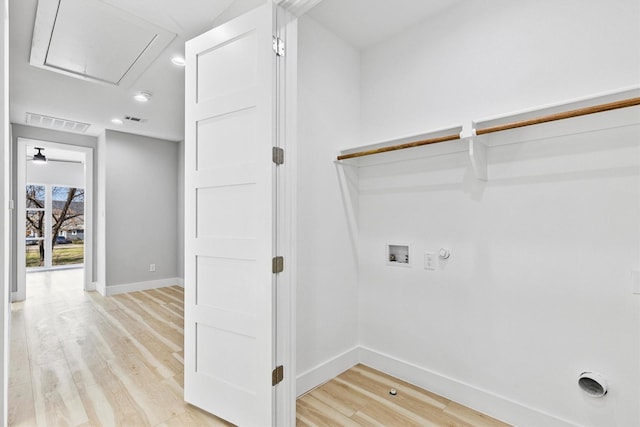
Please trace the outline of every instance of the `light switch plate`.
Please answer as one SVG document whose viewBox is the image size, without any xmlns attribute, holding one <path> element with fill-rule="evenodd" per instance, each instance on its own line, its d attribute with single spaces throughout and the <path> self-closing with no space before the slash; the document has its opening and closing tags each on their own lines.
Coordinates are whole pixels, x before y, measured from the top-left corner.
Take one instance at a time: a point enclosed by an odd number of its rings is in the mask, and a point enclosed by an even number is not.
<svg viewBox="0 0 640 427">
<path fill-rule="evenodd" d="M 424 269 L 431 270 L 435 270 L 435 253 L 430 252 L 424 254 Z"/>
</svg>

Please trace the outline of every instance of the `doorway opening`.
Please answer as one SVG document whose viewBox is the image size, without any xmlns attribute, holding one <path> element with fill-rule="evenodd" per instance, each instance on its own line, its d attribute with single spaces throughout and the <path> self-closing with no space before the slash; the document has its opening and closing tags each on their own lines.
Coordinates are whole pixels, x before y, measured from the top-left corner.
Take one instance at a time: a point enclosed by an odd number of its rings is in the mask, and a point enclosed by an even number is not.
<svg viewBox="0 0 640 427">
<path fill-rule="evenodd" d="M 28 283 L 27 274 L 38 272 L 74 268 L 84 268 L 83 281 L 85 290 L 93 290 L 95 286 L 92 277 L 92 214 L 93 148 L 22 138 L 18 138 L 17 158 L 17 210 L 18 214 L 17 235 L 17 288 L 13 293 L 13 301 L 20 301 L 26 299 Z M 46 162 L 41 157 L 46 157 Z"/>
</svg>

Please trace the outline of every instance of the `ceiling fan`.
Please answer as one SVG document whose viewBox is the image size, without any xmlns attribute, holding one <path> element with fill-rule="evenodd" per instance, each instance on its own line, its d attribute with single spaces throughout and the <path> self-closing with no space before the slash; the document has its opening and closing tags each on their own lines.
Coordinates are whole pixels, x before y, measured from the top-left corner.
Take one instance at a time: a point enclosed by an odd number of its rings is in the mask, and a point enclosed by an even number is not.
<svg viewBox="0 0 640 427">
<path fill-rule="evenodd" d="M 51 158 L 47 158 L 42 152 L 46 149 L 38 146 L 33 148 L 38 151 L 30 158 L 26 158 L 36 164 L 45 164 L 49 162 L 70 163 L 81 164 L 84 162 L 73 160 L 55 159 Z"/>
</svg>

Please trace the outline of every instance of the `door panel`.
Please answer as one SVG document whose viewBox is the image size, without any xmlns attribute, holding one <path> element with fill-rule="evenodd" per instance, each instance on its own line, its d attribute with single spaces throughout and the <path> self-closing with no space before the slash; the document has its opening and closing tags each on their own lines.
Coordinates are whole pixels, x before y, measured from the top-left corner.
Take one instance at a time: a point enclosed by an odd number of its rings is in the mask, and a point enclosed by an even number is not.
<svg viewBox="0 0 640 427">
<path fill-rule="evenodd" d="M 269 3 L 190 41 L 186 44 L 185 207 L 185 400 L 235 424 L 243 426 L 266 426 L 275 424 L 274 401 L 271 373 L 275 365 L 274 285 L 275 277 L 270 269 L 275 245 L 275 165 L 270 161 L 275 132 L 275 58 L 271 46 L 273 30 L 273 5 Z"/>
<path fill-rule="evenodd" d="M 210 286 L 201 286 L 196 289 L 197 303 L 202 306 L 209 306 L 213 308 L 225 308 L 233 312 L 250 315 L 256 311 L 256 297 L 251 292 L 251 283 L 255 283 L 257 279 L 256 263 L 252 260 L 226 259 L 218 257 L 206 257 L 200 256 L 197 261 L 196 272 L 196 283 L 206 282 L 205 277 L 210 277 L 217 274 L 218 280 L 211 282 Z"/>
<path fill-rule="evenodd" d="M 197 206 L 196 216 L 198 220 L 197 237 L 225 238 L 247 239 L 256 238 L 257 233 L 258 212 L 253 210 L 258 200 L 256 192 L 257 185 L 253 183 L 244 183 L 236 185 L 228 185 L 198 189 Z"/>
<path fill-rule="evenodd" d="M 199 171 L 246 163 L 253 163 L 257 160 L 255 155 L 257 140 L 255 129 L 255 122 L 257 112 L 255 108 L 248 108 L 207 120 L 199 121 L 197 130 L 198 140 L 206 141 L 197 145 L 197 167 Z"/>
<path fill-rule="evenodd" d="M 244 89 L 252 89 L 257 83 L 257 58 L 255 54 L 258 41 L 256 32 L 252 30 L 246 33 L 238 35 L 233 39 L 219 44 L 206 51 L 201 52 L 198 56 L 197 61 L 198 72 L 197 77 L 197 99 L 199 103 L 215 99 L 221 96 L 234 93 Z M 213 75 L 217 76 L 215 79 L 209 78 Z"/>
</svg>

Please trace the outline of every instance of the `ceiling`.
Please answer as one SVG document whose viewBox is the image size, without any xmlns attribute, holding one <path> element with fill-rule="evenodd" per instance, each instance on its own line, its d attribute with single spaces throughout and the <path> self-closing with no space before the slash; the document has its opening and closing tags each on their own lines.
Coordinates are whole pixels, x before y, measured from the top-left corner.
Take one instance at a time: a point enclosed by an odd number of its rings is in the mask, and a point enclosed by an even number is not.
<svg viewBox="0 0 640 427">
<path fill-rule="evenodd" d="M 72 23 L 59 39 L 47 41 L 45 48 L 58 55 L 52 65 L 68 71 L 64 74 L 30 64 L 35 50 L 42 32 L 40 24 L 34 39 L 34 29 L 38 0 L 9 0 L 10 33 L 10 114 L 12 123 L 26 124 L 27 113 L 88 124 L 85 134 L 96 136 L 109 129 L 176 141 L 184 139 L 184 68 L 171 64 L 171 57 L 184 55 L 184 42 L 211 28 L 215 19 L 232 4 L 234 0 L 62 0 L 60 5 L 76 11 L 65 18 Z M 314 19 L 356 47 L 362 49 L 372 46 L 462 0 L 330 0 L 323 0 L 308 13 Z M 106 20 L 107 14 L 119 10 L 130 17 L 124 19 L 140 24 L 135 30 L 145 37 L 149 28 L 166 35 L 167 45 L 146 60 L 138 73 L 122 74 L 127 66 L 114 62 L 127 54 L 135 56 L 137 51 L 117 48 L 127 42 L 118 26 L 122 22 Z M 95 14 L 90 24 L 83 22 L 74 27 L 73 20 L 89 16 L 87 12 L 78 11 L 89 2 L 94 2 L 106 15 Z M 132 98 L 139 90 L 152 93 L 151 102 L 139 103 Z M 127 116 L 141 118 L 142 122 L 126 122 L 116 126 L 110 120 Z M 283 2 L 314 4 L 319 0 L 287 1 Z M 79 78 L 70 74 L 81 74 L 85 71 L 91 76 Z M 58 0 L 39 0 L 44 3 L 57 5 Z M 90 36 L 77 36 L 89 30 Z M 109 78 L 118 84 L 104 83 Z M 102 48 L 103 54 L 94 54 Z"/>
<path fill-rule="evenodd" d="M 352 45 L 360 49 L 365 49 L 375 45 L 425 20 L 464 0 L 323 0 L 308 13 L 311 17 Z"/>
<path fill-rule="evenodd" d="M 10 118 L 12 123 L 25 124 L 27 113 L 31 113 L 90 124 L 85 134 L 98 135 L 106 129 L 111 129 L 170 140 L 182 140 L 184 133 L 184 68 L 173 65 L 170 61 L 174 55 L 184 55 L 184 45 L 185 41 L 211 28 L 213 20 L 225 10 L 233 0 L 134 0 L 102 0 L 105 4 L 125 11 L 175 35 L 170 43 L 143 71 L 135 80 L 119 86 L 81 79 L 29 65 L 33 32 L 38 0 L 10 0 L 9 6 L 10 32 Z M 154 95 L 149 103 L 141 104 L 132 98 L 137 91 L 148 91 Z M 112 124 L 111 119 L 129 116 L 144 119 L 139 123 Z M 106 35 L 114 29 L 105 26 L 100 31 Z M 78 40 L 79 45 L 91 43 L 87 40 Z"/>
</svg>

